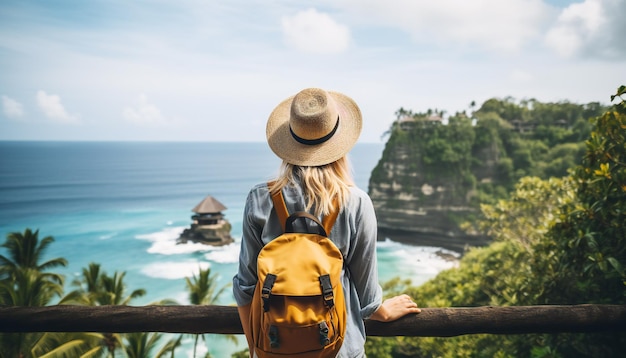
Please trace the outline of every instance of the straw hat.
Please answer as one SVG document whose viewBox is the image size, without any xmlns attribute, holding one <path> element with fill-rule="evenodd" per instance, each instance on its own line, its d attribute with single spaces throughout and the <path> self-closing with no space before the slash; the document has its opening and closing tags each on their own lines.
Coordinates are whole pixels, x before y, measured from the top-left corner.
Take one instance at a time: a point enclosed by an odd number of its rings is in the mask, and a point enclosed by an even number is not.
<svg viewBox="0 0 626 358">
<path fill-rule="evenodd" d="M 317 88 L 307 88 L 281 102 L 271 113 L 267 122 L 266 133 L 269 146 L 276 155 L 288 163 L 301 166 L 319 166 L 331 163 L 339 159 L 348 153 L 356 142 L 360 134 L 362 126 L 362 116 L 360 110 L 354 100 L 343 94 L 337 92 L 327 91 Z"/>
</svg>

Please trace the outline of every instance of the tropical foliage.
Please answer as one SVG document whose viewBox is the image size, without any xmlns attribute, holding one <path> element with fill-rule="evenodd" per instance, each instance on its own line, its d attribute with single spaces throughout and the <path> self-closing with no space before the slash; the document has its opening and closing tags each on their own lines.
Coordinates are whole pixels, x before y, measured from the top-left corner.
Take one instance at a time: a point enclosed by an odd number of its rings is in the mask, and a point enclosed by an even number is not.
<svg viewBox="0 0 626 358">
<path fill-rule="evenodd" d="M 128 358 L 164 358 L 172 356 L 173 358 L 175 349 L 180 345 L 181 337 L 175 340 L 168 341 L 165 345 L 158 349 L 158 342 L 163 338 L 163 334 L 152 332 L 135 332 L 125 334 L 123 350 Z M 155 352 L 156 348 L 159 350 Z"/>
<path fill-rule="evenodd" d="M 372 172 L 370 182 L 377 183 L 387 181 L 385 166 L 399 147 L 408 160 L 402 163 L 412 174 L 417 170 L 429 182 L 436 178 L 445 180 L 455 192 L 453 196 L 462 202 L 471 197 L 472 203 L 476 208 L 482 203 L 492 203 L 507 196 L 521 177 L 534 176 L 546 179 L 552 176 L 560 177 L 568 174 L 568 169 L 578 165 L 585 149 L 584 141 L 589 135 L 591 128 L 588 120 L 602 114 L 606 107 L 594 102 L 583 105 L 567 102 L 543 103 L 533 99 L 516 102 L 511 97 L 502 99 L 489 99 L 477 110 L 460 112 L 446 118 L 447 125 L 442 117 L 445 111 L 433 110 L 417 113 L 401 108 L 396 112 L 397 119 L 386 133 L 389 137 L 381 160 Z M 414 177 L 396 178 L 405 190 L 411 193 Z"/>
<path fill-rule="evenodd" d="M 186 284 L 186 288 L 189 293 L 189 300 L 192 305 L 213 305 L 217 303 L 220 296 L 228 286 L 224 286 L 218 288 L 217 283 L 218 277 L 211 274 L 211 269 L 209 268 L 204 269 L 199 268 L 197 276 L 194 272 L 191 278 L 187 277 L 185 278 Z M 193 357 L 195 358 L 197 349 L 198 339 L 201 337 L 204 343 L 205 339 L 205 335 L 196 334 L 194 338 Z M 236 336 L 229 335 L 226 337 L 236 343 L 237 341 Z M 208 353 L 206 357 L 211 356 Z"/>
<path fill-rule="evenodd" d="M 407 290 L 421 305 L 430 307 L 599 303 L 626 304 L 626 228 L 626 115 L 626 102 L 623 100 L 592 121 L 580 164 L 571 168 L 570 175 L 560 178 L 522 177 L 509 198 L 482 205 L 482 219 L 474 226 L 494 239 L 493 243 L 486 247 L 472 249 L 465 253 L 457 268 L 442 272 L 435 278 L 419 287 L 414 287 Z M 448 338 L 408 338 L 378 339 L 368 344 L 368 356 L 377 357 L 621 357 L 626 343 L 626 335 L 623 331 L 592 334 L 542 334 L 507 336 L 489 335 L 477 335 Z M 612 99 L 626 95 L 626 87 L 622 86 Z M 508 106 L 507 110 L 514 111 L 515 107 Z"/>
<path fill-rule="evenodd" d="M 7 235 L 6 240 L 1 246 L 7 250 L 7 256 L 0 254 L 0 304 L 4 305 L 27 306 L 45 306 L 56 296 L 61 296 L 63 292 L 63 276 L 47 271 L 56 267 L 67 265 L 67 260 L 59 258 L 41 262 L 49 245 L 55 241 L 50 235 L 39 240 L 39 232 L 27 229 L 23 232 L 14 232 Z M 13 333 L 13 334 L 0 334 L 0 357 L 30 357 L 34 355 L 30 351 L 45 343 L 45 336 L 40 333 Z"/>
<path fill-rule="evenodd" d="M 61 299 L 60 304 L 95 305 L 128 305 L 132 299 L 145 295 L 146 291 L 142 289 L 135 290 L 125 297 L 126 286 L 123 281 L 126 272 L 115 272 L 113 276 L 109 276 L 105 272 L 101 272 L 101 268 L 100 264 L 94 263 L 90 263 L 88 268 L 82 270 L 82 276 L 72 282 L 72 286 L 77 288 Z M 109 356 L 114 356 L 116 351 L 124 346 L 123 336 L 116 333 L 106 332 L 101 334 L 94 349 L 98 352 L 101 351 L 106 351 Z"/>
<path fill-rule="evenodd" d="M 40 262 L 50 244 L 55 240 L 49 236 L 45 237 L 40 241 L 38 232 L 27 229 L 23 233 L 17 232 L 9 233 L 5 242 L 2 246 L 8 251 L 8 257 L 0 254 L 0 304 L 27 306 L 45 306 L 56 296 L 60 296 L 63 289 L 63 276 L 56 274 L 47 271 L 56 267 L 68 265 L 64 258 L 55 258 L 42 263 Z"/>
<path fill-rule="evenodd" d="M 82 269 L 82 276 L 71 283 L 76 289 L 64 296 L 64 276 L 47 270 L 68 265 L 64 258 L 56 258 L 43 262 L 46 250 L 54 240 L 50 235 L 39 240 L 39 232 L 27 228 L 23 233 L 17 232 L 9 233 L 2 245 L 7 251 L 7 255 L 0 255 L 0 304 L 20 306 L 45 306 L 51 304 L 54 297 L 60 298 L 59 304 L 99 305 L 128 305 L 132 299 L 145 295 L 146 291 L 142 289 L 133 290 L 127 295 L 127 288 L 124 282 L 125 272 L 115 272 L 111 277 L 102 271 L 99 264 L 91 263 L 88 268 Z M 158 343 L 163 334 L 149 333 L 128 334 L 124 335 L 113 333 L 10 333 L 0 335 L 0 357 L 5 358 L 53 357 L 60 358 L 115 356 L 116 352 L 122 351 L 129 357 L 164 357 L 168 354 L 173 354 L 175 348 L 180 346 L 180 339 L 172 339 L 156 351 Z M 171 304 L 172 300 L 163 300 L 156 304 Z"/>
</svg>

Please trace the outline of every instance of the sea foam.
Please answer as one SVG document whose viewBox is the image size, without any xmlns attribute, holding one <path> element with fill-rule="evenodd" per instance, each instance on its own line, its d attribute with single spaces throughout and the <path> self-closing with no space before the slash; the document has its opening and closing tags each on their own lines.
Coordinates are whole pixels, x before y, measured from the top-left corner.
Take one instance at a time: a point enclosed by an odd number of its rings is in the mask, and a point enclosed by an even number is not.
<svg viewBox="0 0 626 358">
<path fill-rule="evenodd" d="M 208 261 L 225 264 L 238 262 L 240 244 L 238 240 L 230 244 L 221 246 L 215 246 L 198 243 L 189 242 L 185 243 L 177 243 L 177 239 L 186 227 L 169 227 L 158 232 L 147 234 L 137 235 L 135 238 L 153 243 L 146 251 L 151 254 L 171 255 L 180 254 L 188 254 L 198 252 L 206 252 L 205 257 Z"/>
<path fill-rule="evenodd" d="M 235 242 L 228 245 L 213 247 L 209 252 L 205 254 L 205 258 L 210 261 L 213 262 L 225 264 L 232 263 L 237 263 L 239 258 L 240 246 L 240 242 Z"/>
<path fill-rule="evenodd" d="M 145 275 L 150 277 L 174 280 L 183 279 L 186 277 L 192 277 L 193 275 L 197 275 L 200 269 L 206 269 L 210 267 L 210 262 L 201 262 L 191 259 L 183 261 L 160 261 L 149 264 L 141 268 L 141 272 Z"/>
<path fill-rule="evenodd" d="M 177 239 L 186 227 L 168 227 L 161 231 L 148 234 L 137 235 L 136 238 L 139 239 L 152 242 L 152 245 L 148 248 L 147 252 L 151 254 L 156 254 L 169 255 L 193 253 L 199 251 L 203 251 L 212 250 L 210 246 L 198 243 L 177 244 Z"/>
<path fill-rule="evenodd" d="M 393 241 L 388 238 L 377 243 L 377 254 L 381 279 L 387 280 L 397 276 L 410 279 L 413 285 L 418 285 L 435 276 L 441 271 L 452 268 L 457 266 L 460 255 L 453 251 L 443 249 L 438 247 L 420 246 L 413 246 Z"/>
</svg>

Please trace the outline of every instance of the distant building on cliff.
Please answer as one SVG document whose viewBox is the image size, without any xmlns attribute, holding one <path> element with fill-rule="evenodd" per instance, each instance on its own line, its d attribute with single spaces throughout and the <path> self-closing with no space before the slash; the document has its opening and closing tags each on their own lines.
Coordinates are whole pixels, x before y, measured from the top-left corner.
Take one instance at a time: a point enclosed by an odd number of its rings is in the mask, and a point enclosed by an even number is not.
<svg viewBox="0 0 626 358">
<path fill-rule="evenodd" d="M 227 209 L 224 205 L 212 196 L 208 196 L 192 209 L 195 214 L 191 217 L 193 221 L 190 228 L 185 229 L 178 238 L 177 243 L 187 243 L 188 241 L 201 243 L 210 245 L 219 246 L 228 244 L 234 241 L 230 234 L 231 226 L 229 222 L 225 220 L 222 211 Z"/>
<path fill-rule="evenodd" d="M 405 131 L 410 131 L 418 123 L 441 124 L 445 123 L 447 120 L 442 117 L 439 113 L 434 113 L 436 114 L 406 115 L 399 118 L 396 123 L 401 129 Z"/>
</svg>

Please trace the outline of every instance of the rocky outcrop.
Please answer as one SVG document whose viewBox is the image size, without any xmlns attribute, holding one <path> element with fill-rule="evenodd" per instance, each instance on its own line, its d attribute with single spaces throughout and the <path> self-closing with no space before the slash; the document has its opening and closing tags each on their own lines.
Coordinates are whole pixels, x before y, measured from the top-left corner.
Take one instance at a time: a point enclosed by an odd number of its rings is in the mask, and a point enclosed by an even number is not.
<svg viewBox="0 0 626 358">
<path fill-rule="evenodd" d="M 407 154 L 407 148 L 403 146 L 398 146 L 389 149 L 390 155 L 384 162 L 380 163 L 378 180 L 370 180 L 369 193 L 375 208 L 380 229 L 396 230 L 441 236 L 454 236 L 465 235 L 459 227 L 459 220 L 477 210 L 469 205 L 467 196 L 471 193 L 459 193 L 459 187 L 458 178 L 435 177 L 426 179 L 425 171 L 419 160 L 413 160 L 412 156 Z"/>
<path fill-rule="evenodd" d="M 231 226 L 229 222 L 225 220 L 220 220 L 217 224 L 209 225 L 204 225 L 192 224 L 190 228 L 186 228 L 181 234 L 177 241 L 180 244 L 184 244 L 190 241 L 194 243 L 200 243 L 215 246 L 220 246 L 232 243 L 234 240 L 230 234 Z"/>
<path fill-rule="evenodd" d="M 484 243 L 486 238 L 471 234 L 460 228 L 461 224 L 476 215 L 480 211 L 476 200 L 472 200 L 476 193 L 476 182 L 490 182 L 496 173 L 498 157 L 497 147 L 492 143 L 476 146 L 471 144 L 466 157 L 451 165 L 439 164 L 431 158 L 425 158 L 425 143 L 417 143 L 411 138 L 423 138 L 428 135 L 441 135 L 445 129 L 428 129 L 433 124 L 425 124 L 417 135 L 411 135 L 411 127 L 398 128 L 387 143 L 382 157 L 372 174 L 369 185 L 369 193 L 374 205 L 380 230 L 384 233 L 393 233 L 389 236 L 402 236 L 405 240 L 412 235 L 418 240 L 423 237 L 431 244 L 439 239 L 454 242 L 457 247 L 465 243 L 474 245 Z"/>
</svg>

